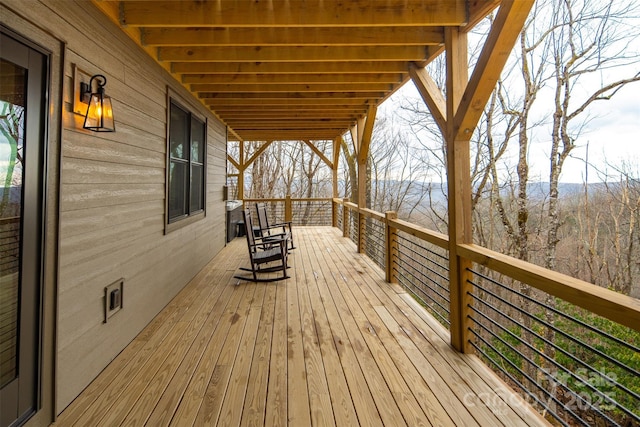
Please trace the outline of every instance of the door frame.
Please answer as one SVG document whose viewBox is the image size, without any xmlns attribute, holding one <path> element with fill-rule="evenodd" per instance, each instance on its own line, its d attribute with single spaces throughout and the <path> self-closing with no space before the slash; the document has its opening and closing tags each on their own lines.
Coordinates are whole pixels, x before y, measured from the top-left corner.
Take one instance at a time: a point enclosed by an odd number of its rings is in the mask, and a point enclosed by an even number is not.
<svg viewBox="0 0 640 427">
<path fill-rule="evenodd" d="M 43 29 L 41 25 L 24 19 L 19 10 L 15 11 L 5 4 L 0 4 L 0 30 L 6 34 L 35 50 L 44 54 L 48 59 L 48 66 L 45 72 L 45 85 L 48 89 L 44 105 L 46 112 L 44 119 L 43 175 L 42 184 L 43 191 L 42 204 L 42 260 L 40 298 L 40 321 L 39 328 L 40 332 L 38 365 L 39 377 L 37 383 L 36 413 L 26 422 L 25 426 L 47 426 L 55 421 L 56 415 L 55 383 L 56 357 L 57 306 L 59 250 L 59 220 L 62 125 L 63 87 L 65 55 L 66 45 L 55 35 Z"/>
<path fill-rule="evenodd" d="M 40 374 L 41 365 L 40 360 L 41 297 L 42 279 L 43 241 L 44 166 L 45 132 L 47 120 L 46 109 L 49 55 L 35 49 L 2 31 L 3 58 L 25 70 L 26 86 L 23 123 L 25 139 L 23 147 L 24 163 L 22 169 L 22 190 L 20 216 L 19 272 L 17 276 L 19 284 L 16 332 L 18 333 L 16 351 L 17 375 L 2 387 L 2 409 L 8 411 L 5 415 L 11 422 L 19 424 L 32 417 L 38 407 Z M 17 415 L 9 415 L 17 409 Z"/>
</svg>

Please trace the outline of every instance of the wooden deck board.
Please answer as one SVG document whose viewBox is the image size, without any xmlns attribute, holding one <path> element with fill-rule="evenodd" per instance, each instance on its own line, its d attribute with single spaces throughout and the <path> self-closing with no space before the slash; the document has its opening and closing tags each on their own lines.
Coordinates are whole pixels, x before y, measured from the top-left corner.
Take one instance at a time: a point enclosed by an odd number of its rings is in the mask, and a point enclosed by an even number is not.
<svg viewBox="0 0 640 427">
<path fill-rule="evenodd" d="M 508 397 L 508 388 L 482 366 L 474 356 L 457 354 L 448 344 L 447 332 L 401 289 L 384 283 L 380 270 L 369 260 L 355 251 L 355 246 L 332 228 L 311 227 L 294 229 L 297 247 L 290 256 L 290 280 L 258 284 L 236 280 L 232 276 L 246 259 L 246 243 L 237 238 L 201 271 L 124 351 L 87 388 L 60 416 L 55 425 L 241 426 L 397 425 L 544 425 L 542 418 L 524 405 L 508 406 L 517 399 Z"/>
</svg>

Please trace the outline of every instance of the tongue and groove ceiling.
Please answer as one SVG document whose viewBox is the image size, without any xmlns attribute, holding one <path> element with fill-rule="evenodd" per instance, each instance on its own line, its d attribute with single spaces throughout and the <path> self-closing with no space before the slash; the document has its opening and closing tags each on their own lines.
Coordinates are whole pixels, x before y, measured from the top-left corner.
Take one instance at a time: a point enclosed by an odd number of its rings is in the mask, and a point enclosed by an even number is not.
<svg viewBox="0 0 640 427">
<path fill-rule="evenodd" d="M 378 105 L 408 80 L 410 66 L 424 67 L 444 50 L 444 27 L 453 26 L 468 30 L 499 4 L 500 0 L 253 0 L 212 0 L 208 1 L 94 1 L 96 5 L 119 24 L 128 34 L 230 127 L 230 135 L 246 141 L 334 139 L 347 131 L 365 115 L 370 105 Z"/>
</svg>

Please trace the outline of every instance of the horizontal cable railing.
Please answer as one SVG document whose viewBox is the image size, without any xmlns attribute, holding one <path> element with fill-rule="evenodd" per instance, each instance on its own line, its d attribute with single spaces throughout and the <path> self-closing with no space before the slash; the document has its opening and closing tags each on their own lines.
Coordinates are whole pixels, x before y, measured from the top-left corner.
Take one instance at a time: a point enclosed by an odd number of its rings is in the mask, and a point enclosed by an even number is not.
<svg viewBox="0 0 640 427">
<path fill-rule="evenodd" d="M 345 235 L 365 246 L 364 252 L 385 269 L 387 281 L 400 283 L 441 323 L 450 329 L 453 343 L 454 333 L 462 335 L 465 351 L 474 352 L 507 383 L 552 423 L 560 425 L 640 425 L 640 302 L 635 299 L 472 244 L 457 244 L 451 247 L 447 236 L 398 219 L 393 215 L 386 216 L 339 199 L 332 199 L 336 209 L 342 208 L 337 222 Z M 465 282 L 455 299 L 450 285 L 449 265 L 470 266 L 458 274 Z M 364 238 L 359 237 L 358 217 L 367 218 Z M 454 315 L 463 326 L 456 331 L 452 329 Z M 450 260 L 450 248 L 455 248 L 457 260 Z M 380 254 L 380 248 L 384 248 L 384 259 Z"/>
<path fill-rule="evenodd" d="M 20 217 L 0 218 L 0 271 L 7 275 L 18 271 L 19 265 L 20 237 Z"/>
<path fill-rule="evenodd" d="M 317 226 L 332 226 L 331 199 L 292 199 L 292 224 L 298 226 L 306 226 L 310 225 Z"/>
<path fill-rule="evenodd" d="M 365 254 L 371 259 L 383 270 L 385 269 L 385 228 L 384 223 L 374 218 L 366 218 Z"/>
<path fill-rule="evenodd" d="M 358 215 L 355 211 L 349 210 L 349 237 L 353 243 L 354 242 L 357 246 L 358 242 L 359 229 L 358 231 L 359 224 L 358 219 Z"/>
<path fill-rule="evenodd" d="M 344 230 L 344 225 L 343 221 L 344 215 L 344 208 L 342 204 L 334 204 L 336 207 L 337 212 L 336 213 L 336 221 L 337 228 L 341 229 L 339 230 Z"/>
<path fill-rule="evenodd" d="M 480 356 L 514 388 L 519 388 L 540 411 L 550 415 L 561 425 L 627 425 L 640 422 L 640 333 L 598 316 L 565 301 L 523 284 L 501 278 L 493 278 L 492 272 L 474 265 L 470 282 L 473 286 L 471 311 L 473 340 L 472 344 Z"/>
<path fill-rule="evenodd" d="M 450 303 L 448 257 L 445 249 L 437 247 L 404 232 L 399 232 L 397 244 L 398 256 L 392 265 L 399 284 L 412 293 L 425 308 L 442 324 L 446 327 L 450 327 L 449 310 Z"/>
<path fill-rule="evenodd" d="M 262 199 L 248 198 L 244 200 L 244 205 L 248 207 L 256 218 L 255 203 L 264 203 L 267 208 L 267 213 L 271 223 L 279 223 L 287 221 L 291 221 L 294 226 L 328 226 L 332 225 L 332 220 L 331 209 L 332 199 L 328 198 L 268 198 Z"/>
</svg>

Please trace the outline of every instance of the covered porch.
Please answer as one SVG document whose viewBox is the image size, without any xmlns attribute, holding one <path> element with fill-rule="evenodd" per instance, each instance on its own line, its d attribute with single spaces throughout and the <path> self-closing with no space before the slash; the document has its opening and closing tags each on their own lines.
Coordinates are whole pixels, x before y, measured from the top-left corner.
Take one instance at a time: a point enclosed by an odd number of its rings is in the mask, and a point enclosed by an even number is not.
<svg viewBox="0 0 640 427">
<path fill-rule="evenodd" d="M 238 268 L 247 262 L 245 240 L 238 238 L 220 252 L 91 384 L 59 417 L 55 425 L 292 425 L 376 425 L 399 426 L 443 425 L 490 426 L 545 425 L 545 421 L 493 374 L 476 356 L 457 352 L 450 345 L 449 333 L 401 286 L 385 282 L 384 272 L 368 257 L 356 251 L 356 245 L 336 227 L 295 227 L 297 249 L 292 252 L 290 279 L 275 283 L 257 284 L 232 278 Z"/>
</svg>

